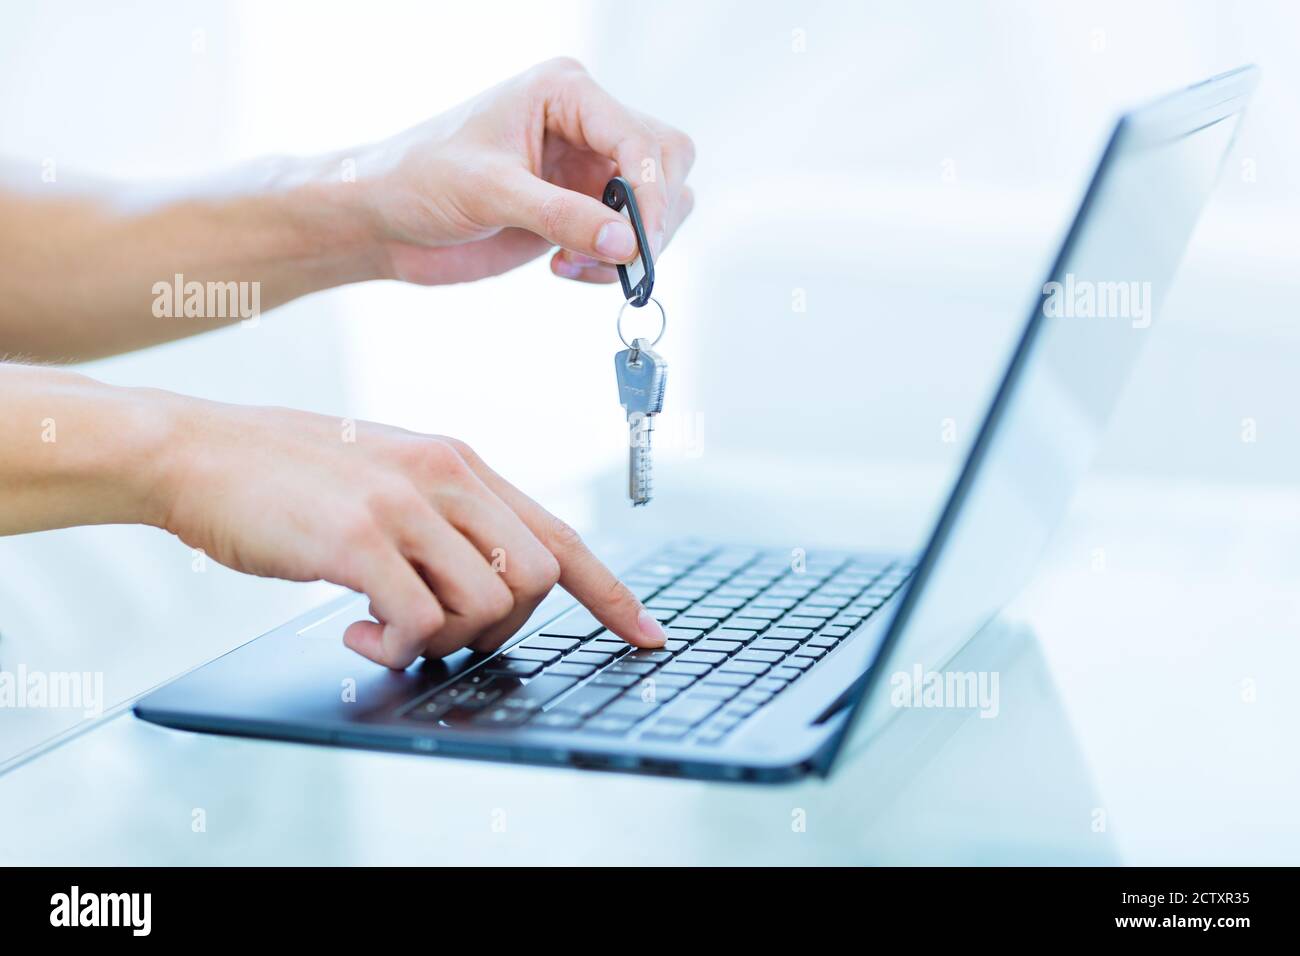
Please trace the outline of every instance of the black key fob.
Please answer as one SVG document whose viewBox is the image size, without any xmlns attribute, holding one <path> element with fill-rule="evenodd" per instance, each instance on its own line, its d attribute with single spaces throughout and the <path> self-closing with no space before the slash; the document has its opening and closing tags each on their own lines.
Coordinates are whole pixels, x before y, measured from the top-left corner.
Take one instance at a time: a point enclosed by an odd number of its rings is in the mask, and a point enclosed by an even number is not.
<svg viewBox="0 0 1300 956">
<path fill-rule="evenodd" d="M 631 184 L 619 175 L 608 182 L 603 193 L 603 203 L 621 213 L 627 218 L 635 233 L 638 250 L 638 259 L 627 265 L 616 265 L 625 298 L 634 307 L 644 306 L 650 299 L 654 281 L 654 269 L 649 245 Z"/>
</svg>

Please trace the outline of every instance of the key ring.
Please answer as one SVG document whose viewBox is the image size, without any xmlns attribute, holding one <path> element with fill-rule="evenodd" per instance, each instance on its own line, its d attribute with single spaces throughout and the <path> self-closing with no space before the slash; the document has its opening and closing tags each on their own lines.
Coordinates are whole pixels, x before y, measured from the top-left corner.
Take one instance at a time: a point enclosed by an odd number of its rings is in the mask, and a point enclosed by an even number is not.
<svg viewBox="0 0 1300 956">
<path fill-rule="evenodd" d="M 651 348 L 660 341 L 666 330 L 666 313 L 662 305 L 652 296 L 649 301 L 655 304 L 661 314 L 661 327 L 657 336 L 646 346 Z M 616 328 L 620 339 L 627 348 L 639 351 L 633 344 L 628 342 L 622 331 L 622 319 L 630 301 L 625 301 L 619 311 L 616 324 Z"/>
</svg>

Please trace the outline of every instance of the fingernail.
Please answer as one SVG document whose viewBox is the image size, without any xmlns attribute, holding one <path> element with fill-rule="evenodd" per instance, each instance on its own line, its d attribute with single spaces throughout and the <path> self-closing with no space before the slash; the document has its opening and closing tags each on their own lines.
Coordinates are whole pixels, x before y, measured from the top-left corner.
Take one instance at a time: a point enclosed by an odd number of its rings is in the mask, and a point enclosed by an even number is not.
<svg viewBox="0 0 1300 956">
<path fill-rule="evenodd" d="M 631 259 L 636 251 L 636 238 L 630 226 L 622 222 L 609 222 L 602 226 L 597 236 L 595 246 L 598 253 L 607 259 L 619 262 L 625 262 Z"/>
<path fill-rule="evenodd" d="M 574 278 L 578 277 L 582 271 L 581 267 L 564 258 L 556 259 L 555 267 L 555 271 L 563 277 Z"/>
<path fill-rule="evenodd" d="M 666 633 L 659 623 L 649 611 L 643 609 L 639 614 L 637 620 L 638 626 L 642 635 L 655 646 L 663 646 L 666 641 Z"/>
</svg>

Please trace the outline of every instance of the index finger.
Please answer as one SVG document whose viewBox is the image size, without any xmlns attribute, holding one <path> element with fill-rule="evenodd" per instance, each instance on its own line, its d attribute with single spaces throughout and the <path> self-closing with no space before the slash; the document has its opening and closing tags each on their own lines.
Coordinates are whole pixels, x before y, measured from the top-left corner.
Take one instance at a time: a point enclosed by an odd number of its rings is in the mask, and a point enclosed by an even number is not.
<svg viewBox="0 0 1300 956">
<path fill-rule="evenodd" d="M 590 611 L 602 625 L 634 646 L 648 648 L 663 647 L 667 635 L 658 622 L 627 587 L 595 556 L 571 527 L 547 511 L 496 473 L 464 443 L 451 439 L 443 439 L 452 443 L 479 478 L 515 513 L 558 561 L 560 568 L 559 584 Z"/>
</svg>

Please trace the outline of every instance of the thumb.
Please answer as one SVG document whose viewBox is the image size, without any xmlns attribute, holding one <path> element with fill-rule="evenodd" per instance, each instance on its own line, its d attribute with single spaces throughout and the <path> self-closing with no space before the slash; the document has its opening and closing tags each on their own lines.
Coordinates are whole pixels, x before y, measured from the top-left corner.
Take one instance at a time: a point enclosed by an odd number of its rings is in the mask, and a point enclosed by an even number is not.
<svg viewBox="0 0 1300 956">
<path fill-rule="evenodd" d="M 526 229 L 565 249 L 610 263 L 628 263 L 638 255 L 634 230 L 624 217 L 595 199 L 577 192 L 559 187 L 525 172 L 508 182 L 505 214 L 506 224 Z"/>
</svg>

